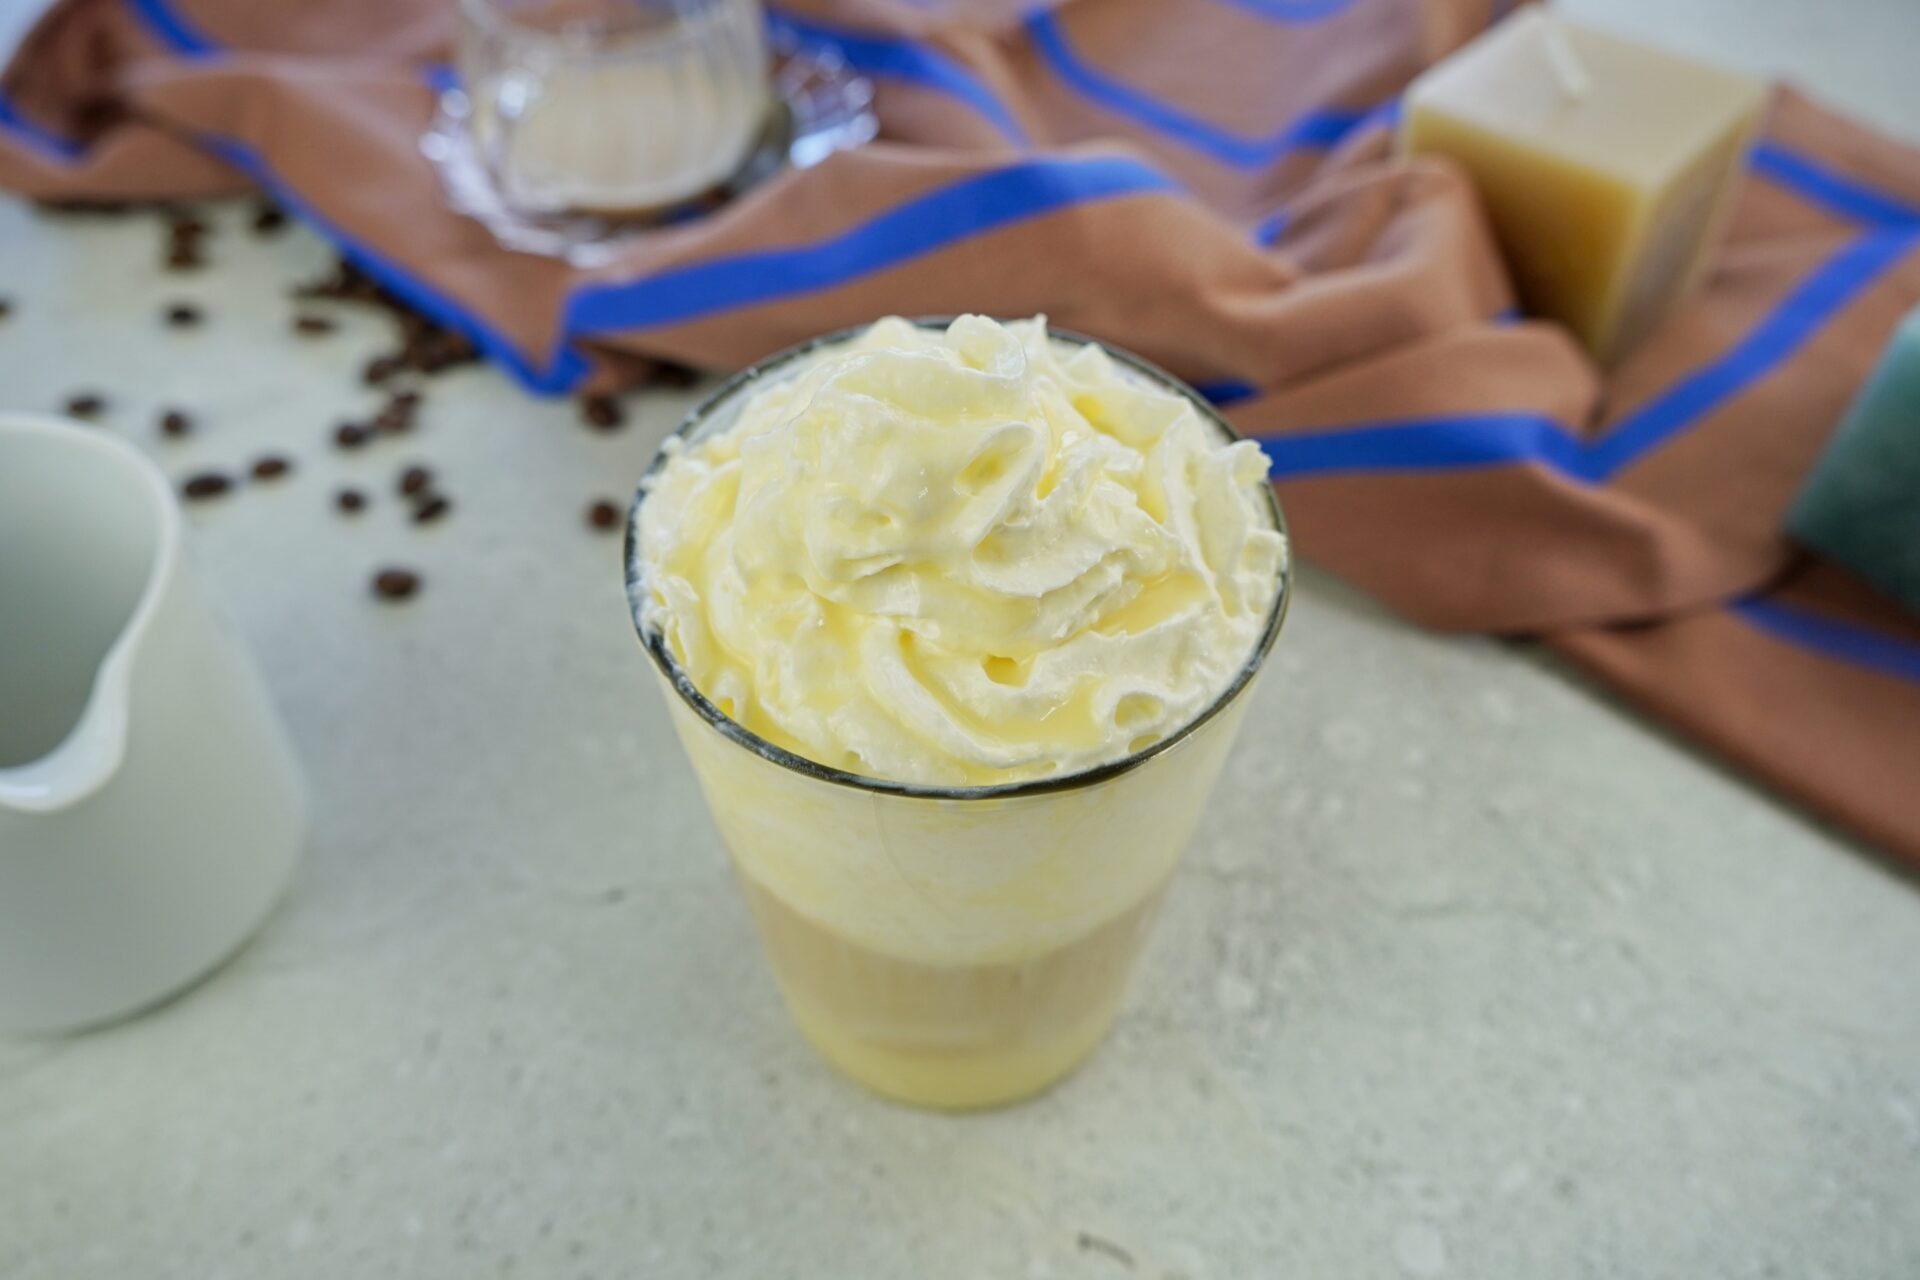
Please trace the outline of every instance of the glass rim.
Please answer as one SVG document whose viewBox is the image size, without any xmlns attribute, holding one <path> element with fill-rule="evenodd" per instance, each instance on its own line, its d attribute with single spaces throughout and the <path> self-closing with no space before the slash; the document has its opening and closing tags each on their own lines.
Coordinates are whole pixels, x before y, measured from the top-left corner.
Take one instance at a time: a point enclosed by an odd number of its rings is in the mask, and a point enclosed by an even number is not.
<svg viewBox="0 0 1920 1280">
<path fill-rule="evenodd" d="M 515 13 L 515 9 L 534 9 L 540 7 L 533 4 L 516 5 L 505 0 L 458 0 L 458 11 L 463 20 L 491 35 L 507 35 L 531 37 L 583 53 L 597 52 L 579 47 L 582 38 L 649 44 L 661 48 L 702 38 L 687 28 L 697 23 L 708 20 L 724 6 L 716 0 L 712 0 L 690 11 L 673 4 L 674 23 L 670 27 L 655 31 L 645 29 L 613 30 L 601 22 L 588 23 L 586 29 L 553 29 L 536 25 Z"/>
<path fill-rule="evenodd" d="M 664 440 L 641 478 L 629 506 L 623 549 L 623 571 L 631 618 L 639 640 L 663 678 L 701 719 L 731 742 L 776 765 L 808 778 L 870 793 L 955 801 L 1006 799 L 1082 789 L 1125 774 L 1184 741 L 1224 711 L 1251 685 L 1277 640 L 1291 603 L 1293 580 L 1292 544 L 1280 503 L 1271 483 L 1262 485 L 1273 526 L 1286 541 L 1286 552 L 1260 639 L 1233 678 L 1208 706 L 1175 731 L 1136 752 L 1068 774 L 968 786 L 901 782 L 848 771 L 816 761 L 767 740 L 731 718 L 699 690 L 671 652 L 662 629 L 649 627 L 644 620 L 646 598 L 636 566 L 640 543 L 640 514 L 654 479 L 674 454 L 674 442 L 689 440 L 722 408 L 767 376 L 792 367 L 824 348 L 846 342 L 871 327 L 864 323 L 819 336 L 772 354 L 732 375 L 699 402 Z M 1229 443 L 1245 439 L 1191 386 L 1149 361 L 1089 336 L 1048 325 L 1048 337 L 1076 345 L 1101 347 L 1110 357 L 1155 384 L 1186 399 Z M 943 328 L 956 317 L 920 317 L 910 322 L 922 328 Z"/>
</svg>

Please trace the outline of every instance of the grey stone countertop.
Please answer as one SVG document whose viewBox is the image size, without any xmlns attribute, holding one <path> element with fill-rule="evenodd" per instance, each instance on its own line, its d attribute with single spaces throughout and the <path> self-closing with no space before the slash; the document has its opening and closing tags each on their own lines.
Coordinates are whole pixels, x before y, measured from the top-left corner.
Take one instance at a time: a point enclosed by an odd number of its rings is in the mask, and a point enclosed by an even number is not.
<svg viewBox="0 0 1920 1280">
<path fill-rule="evenodd" d="M 0 1041 L 0 1275 L 10 1280 L 337 1277 L 928 1277 L 1120 1280 L 1439 1277 L 1909 1280 L 1920 1273 L 1920 902 L 1913 882 L 1660 734 L 1525 648 L 1422 634 L 1311 569 L 1235 756 L 1168 901 L 1118 1031 L 1077 1077 L 1027 1106 L 967 1118 L 922 1113 L 875 1100 L 822 1066 L 790 1028 L 624 612 L 618 542 L 582 522 L 588 499 L 621 496 L 698 391 L 650 394 L 624 433 L 588 433 L 570 405 L 530 402 L 489 369 L 458 370 L 433 382 L 418 435 L 344 455 L 325 444 L 330 423 L 374 403 L 355 375 L 388 332 L 383 319 L 343 307 L 338 334 L 295 344 L 285 287 L 328 261 L 305 231 L 255 239 L 239 206 L 218 210 L 205 273 L 163 275 L 154 221 L 58 220 L 0 201 L 0 277 L 16 305 L 0 336 L 0 406 L 48 409 L 91 387 L 114 398 L 105 422 L 179 473 L 286 451 L 296 474 L 191 511 L 191 550 L 261 659 L 302 753 L 317 806 L 310 848 L 287 900 L 252 946 L 201 988 L 135 1021 L 69 1039 Z M 1582 0 L 1569 8 L 1805 81 L 1891 128 L 1920 119 L 1920 8 L 1910 1 Z M 415 530 L 387 496 L 400 465 L 432 464 L 458 505 L 446 522 Z M 401 608 L 367 599 L 369 570 L 392 559 L 418 565 L 427 589 Z M 177 402 L 201 418 L 192 440 L 161 442 L 155 412 Z M 157 316 L 176 297 L 206 308 L 199 329 L 164 330 Z M 343 482 L 380 495 L 357 521 L 331 509 Z"/>
</svg>

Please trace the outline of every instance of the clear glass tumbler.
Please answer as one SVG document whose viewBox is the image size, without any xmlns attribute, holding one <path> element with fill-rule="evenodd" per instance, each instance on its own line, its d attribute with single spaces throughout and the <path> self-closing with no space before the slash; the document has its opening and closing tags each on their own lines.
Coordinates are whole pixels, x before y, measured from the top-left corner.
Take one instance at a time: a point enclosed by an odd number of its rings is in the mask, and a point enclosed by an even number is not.
<svg viewBox="0 0 1920 1280">
<path fill-rule="evenodd" d="M 1182 730 L 1116 762 L 1070 776 L 995 786 L 952 788 L 905 784 L 850 774 L 785 751 L 732 721 L 693 685 L 658 631 L 645 622 L 646 588 L 635 578 L 644 480 L 627 525 L 628 595 L 643 644 L 653 659 L 675 727 L 742 882 L 775 976 L 800 1030 L 831 1063 L 883 1095 L 929 1107 L 964 1108 L 1006 1103 L 1039 1091 L 1068 1073 L 1091 1052 L 1112 1024 L 1159 898 L 1194 829 L 1237 733 L 1255 679 L 1281 628 L 1290 596 L 1291 567 L 1283 569 L 1261 638 L 1236 678 L 1210 707 Z M 789 351 L 735 377 L 692 414 L 676 435 L 692 441 L 729 428 L 745 400 L 771 380 L 794 375 L 817 350 L 851 335 L 838 334 Z M 1109 347 L 1112 357 L 1135 376 L 1188 399 L 1225 440 L 1235 433 L 1194 391 L 1149 364 Z M 1285 530 L 1278 503 L 1263 485 L 1275 527 Z"/>
<path fill-rule="evenodd" d="M 768 126 L 772 104 L 764 21 L 759 0 L 462 0 L 458 60 L 473 141 L 505 203 L 527 217 L 559 214 L 644 215 L 722 186 L 747 161 Z"/>
</svg>

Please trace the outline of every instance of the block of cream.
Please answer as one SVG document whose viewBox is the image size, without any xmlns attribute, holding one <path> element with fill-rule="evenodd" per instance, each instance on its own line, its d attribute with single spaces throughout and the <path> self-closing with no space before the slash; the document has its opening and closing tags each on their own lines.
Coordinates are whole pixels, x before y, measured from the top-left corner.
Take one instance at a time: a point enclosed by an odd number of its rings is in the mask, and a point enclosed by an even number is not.
<svg viewBox="0 0 1920 1280">
<path fill-rule="evenodd" d="M 1465 167 L 1479 190 L 1527 311 L 1566 324 L 1602 365 L 1613 365 L 1664 318 L 1698 278 L 1726 214 L 1766 97 L 1760 81 L 1568 22 L 1543 9 L 1529 7 L 1422 75 L 1407 92 L 1400 143 L 1408 153 L 1445 155 Z"/>
</svg>

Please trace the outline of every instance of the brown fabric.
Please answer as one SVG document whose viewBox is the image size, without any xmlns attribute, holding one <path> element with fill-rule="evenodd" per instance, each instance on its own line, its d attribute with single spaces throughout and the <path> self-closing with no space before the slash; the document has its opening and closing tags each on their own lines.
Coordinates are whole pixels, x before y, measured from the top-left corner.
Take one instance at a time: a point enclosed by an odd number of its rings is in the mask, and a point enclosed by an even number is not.
<svg viewBox="0 0 1920 1280">
<path fill-rule="evenodd" d="M 1650 626 L 1565 633 L 1551 638 L 1556 648 L 1668 722 L 1692 734 L 1787 793 L 1819 797 L 1818 807 L 1846 826 L 1891 850 L 1912 853 L 1912 830 L 1908 813 L 1920 774 L 1911 745 L 1920 716 L 1920 682 L 1886 679 L 1851 663 L 1815 658 L 1726 609 L 1711 609 Z M 1810 564 L 1789 576 L 1772 595 L 1781 603 L 1889 633 L 1920 653 L 1920 623 L 1888 616 L 1887 605 L 1866 587 L 1828 567 Z"/>
<path fill-rule="evenodd" d="M 1499 16 L 1501 0 L 1073 0 L 1061 3 L 799 0 L 775 13 L 810 38 L 850 32 L 886 56 L 873 66 L 883 141 L 767 183 L 710 217 L 653 233 L 595 272 L 501 250 L 482 229 L 447 211 L 416 143 L 435 106 L 425 71 L 451 49 L 452 8 L 435 0 L 68 0 L 43 21 L 0 80 L 14 125 L 0 128 L 0 185 L 37 197 L 197 196 L 263 182 L 417 305 L 469 331 L 522 378 L 549 390 L 616 382 L 636 354 L 732 368 L 802 338 L 892 312 L 1036 313 L 1135 350 L 1202 385 L 1241 384 L 1232 417 L 1267 444 L 1300 550 L 1432 627 L 1540 636 L 1598 677 L 1791 796 L 1908 858 L 1920 854 L 1920 627 L 1862 586 L 1793 552 L 1778 532 L 1783 511 L 1900 314 L 1920 300 L 1920 156 L 1783 91 L 1707 285 L 1651 342 L 1606 378 L 1553 326 L 1507 321 L 1512 295 L 1468 183 L 1444 163 L 1393 161 L 1380 107 L 1416 73 Z"/>
</svg>

